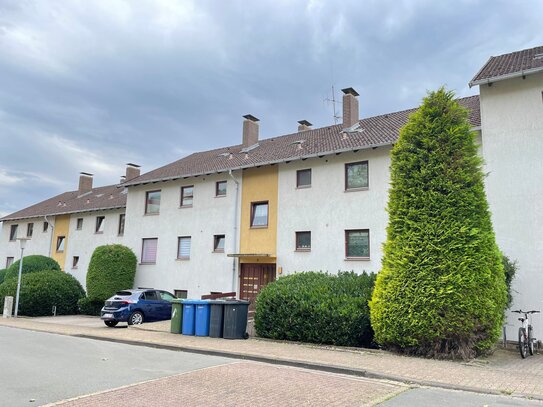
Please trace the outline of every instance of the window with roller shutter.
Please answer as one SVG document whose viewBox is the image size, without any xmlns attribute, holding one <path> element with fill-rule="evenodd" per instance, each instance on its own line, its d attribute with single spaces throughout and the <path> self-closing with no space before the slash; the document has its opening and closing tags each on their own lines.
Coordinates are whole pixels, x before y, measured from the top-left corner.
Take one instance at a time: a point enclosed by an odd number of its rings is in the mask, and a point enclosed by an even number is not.
<svg viewBox="0 0 543 407">
<path fill-rule="evenodd" d="M 158 238 L 143 238 L 142 241 L 142 251 L 141 264 L 156 264 L 157 250 Z"/>
</svg>

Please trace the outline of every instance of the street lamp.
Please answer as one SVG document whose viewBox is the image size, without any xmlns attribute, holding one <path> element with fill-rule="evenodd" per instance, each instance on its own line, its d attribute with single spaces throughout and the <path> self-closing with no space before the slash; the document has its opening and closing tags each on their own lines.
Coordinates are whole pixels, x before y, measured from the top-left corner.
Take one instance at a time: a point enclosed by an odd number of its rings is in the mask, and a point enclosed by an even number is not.
<svg viewBox="0 0 543 407">
<path fill-rule="evenodd" d="M 16 295 L 16 300 L 14 316 L 16 319 L 18 315 L 19 296 L 20 294 L 21 277 L 22 273 L 23 259 L 23 255 L 27 240 L 31 240 L 28 238 L 17 238 L 17 240 L 19 240 L 21 252 L 18 276 L 18 281 Z"/>
</svg>

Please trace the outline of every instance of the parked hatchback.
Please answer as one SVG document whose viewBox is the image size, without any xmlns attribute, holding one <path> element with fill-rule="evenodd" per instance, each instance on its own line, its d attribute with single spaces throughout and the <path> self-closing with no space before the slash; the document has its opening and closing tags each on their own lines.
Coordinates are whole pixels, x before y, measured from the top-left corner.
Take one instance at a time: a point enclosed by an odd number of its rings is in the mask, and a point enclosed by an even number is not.
<svg viewBox="0 0 543 407">
<path fill-rule="evenodd" d="M 126 322 L 130 325 L 140 324 L 144 322 L 167 320 L 171 319 L 171 301 L 177 297 L 166 291 L 151 289 L 135 289 L 133 290 L 125 290 L 117 292 L 114 296 L 106 300 L 105 304 L 101 311 L 101 318 L 108 327 L 114 327 L 120 322 Z"/>
</svg>

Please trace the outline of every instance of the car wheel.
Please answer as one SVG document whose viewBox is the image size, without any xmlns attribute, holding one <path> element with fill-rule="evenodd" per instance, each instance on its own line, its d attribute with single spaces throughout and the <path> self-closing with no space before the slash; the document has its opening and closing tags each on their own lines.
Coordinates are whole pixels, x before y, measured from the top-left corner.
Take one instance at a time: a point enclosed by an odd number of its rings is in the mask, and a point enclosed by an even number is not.
<svg viewBox="0 0 543 407">
<path fill-rule="evenodd" d="M 118 323 L 118 321 L 115 321 L 112 320 L 108 321 L 104 321 L 105 325 L 109 327 L 115 327 Z"/>
<path fill-rule="evenodd" d="M 129 316 L 128 321 L 128 325 L 135 325 L 142 324 L 144 321 L 144 314 L 139 311 L 135 311 Z"/>
</svg>

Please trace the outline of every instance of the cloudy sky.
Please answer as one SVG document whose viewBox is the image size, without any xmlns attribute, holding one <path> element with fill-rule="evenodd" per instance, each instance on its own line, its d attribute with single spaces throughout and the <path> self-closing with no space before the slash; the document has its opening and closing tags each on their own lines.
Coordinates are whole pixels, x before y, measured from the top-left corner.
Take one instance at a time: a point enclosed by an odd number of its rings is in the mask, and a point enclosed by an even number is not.
<svg viewBox="0 0 543 407">
<path fill-rule="evenodd" d="M 478 92 L 466 85 L 488 57 L 543 44 L 543 4 L 540 0 L 438 1 L 433 0 L 271 1 L 93 0 L 0 0 L 0 214 L 7 214 L 64 191 L 76 189 L 80 170 L 95 173 L 95 186 L 117 182 L 127 162 L 139 163 L 145 172 L 194 152 L 241 142 L 242 115 L 249 113 L 261 118 L 261 139 L 294 131 L 297 120 L 306 119 L 318 126 L 333 124 L 332 106 L 324 101 L 334 88 L 353 87 L 360 93 L 361 117 L 416 107 L 426 91 L 444 84 L 462 97 Z"/>
</svg>

